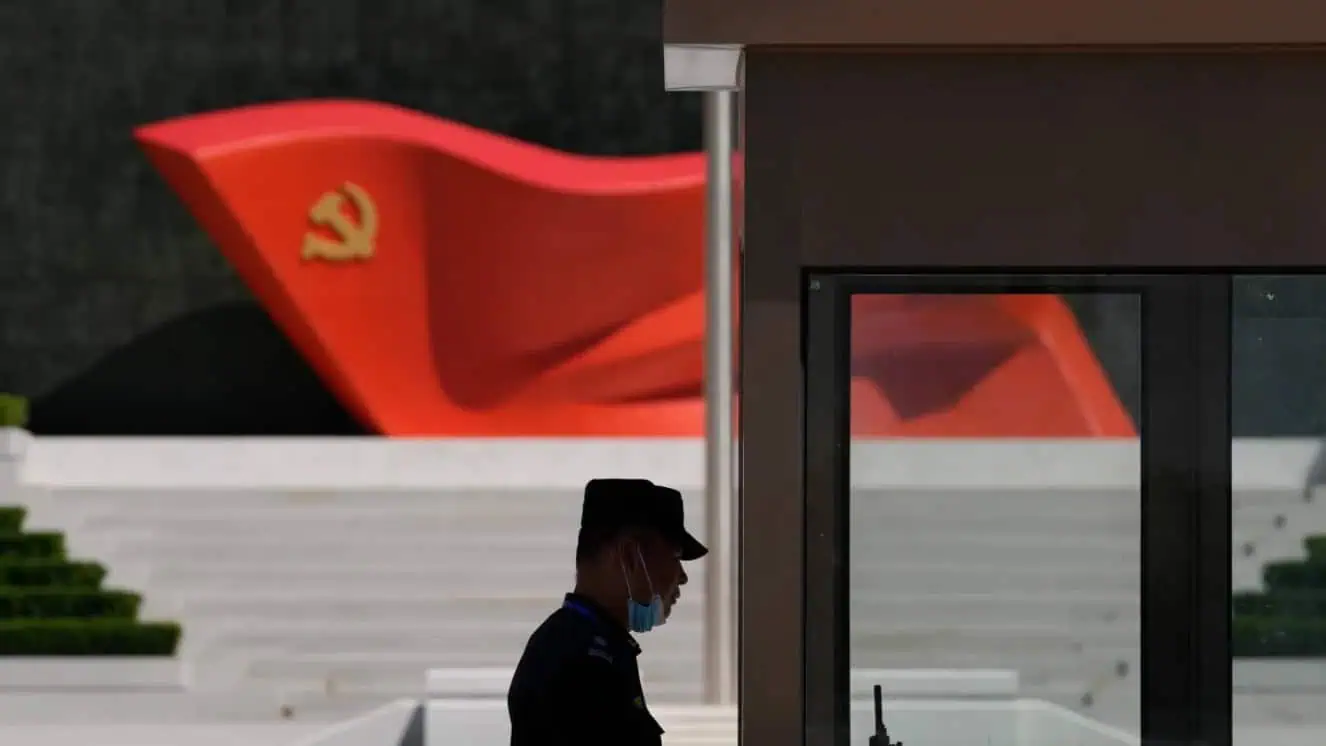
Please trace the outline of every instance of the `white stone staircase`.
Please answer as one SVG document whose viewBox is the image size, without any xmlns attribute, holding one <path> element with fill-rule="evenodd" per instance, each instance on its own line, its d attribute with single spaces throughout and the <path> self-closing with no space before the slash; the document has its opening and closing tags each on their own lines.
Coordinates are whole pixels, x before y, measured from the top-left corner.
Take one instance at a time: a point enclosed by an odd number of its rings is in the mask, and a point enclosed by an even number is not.
<svg viewBox="0 0 1326 746">
<path fill-rule="evenodd" d="M 1233 536 L 1232 581 L 1235 591 L 1263 589 L 1262 571 L 1266 564 L 1273 561 L 1301 559 L 1306 556 L 1304 541 L 1309 535 L 1326 534 L 1326 490 L 1318 488 L 1307 492 L 1284 490 L 1240 491 L 1233 500 Z"/>
<path fill-rule="evenodd" d="M 417 695 L 424 669 L 510 667 L 529 633 L 569 585 L 580 496 L 571 491 L 224 492 L 69 489 L 52 492 L 34 516 L 67 530 L 73 551 L 111 566 L 110 584 L 144 591 L 148 616 L 180 620 L 187 630 L 181 653 L 195 690 L 271 692 L 301 703 L 330 699 L 358 701 Z M 1128 675 L 1136 670 L 1138 585 L 1136 497 L 1066 491 L 1008 493 L 861 491 L 853 500 L 853 666 L 871 668 L 1011 668 L 1021 671 L 1027 694 L 1080 708 L 1123 696 Z M 693 702 L 699 699 L 704 562 L 697 564 L 673 622 L 644 639 L 643 669 L 654 701 Z M 688 515 L 703 516 L 700 498 L 689 494 Z"/>
<path fill-rule="evenodd" d="M 432 667 L 511 667 L 527 637 L 571 585 L 579 496 L 570 492 L 488 492 L 214 493 L 94 489 L 52 491 L 33 517 L 67 531 L 72 553 L 104 561 L 111 569 L 107 584 L 141 590 L 147 599 L 144 616 L 180 620 L 186 629 L 180 652 L 194 690 L 273 692 L 300 704 L 328 698 L 358 703 L 421 694 L 424 671 Z M 643 665 L 655 698 L 694 701 L 699 691 L 702 568 L 698 568 L 673 621 L 646 641 L 650 654 Z"/>
<path fill-rule="evenodd" d="M 973 668 L 1018 670 L 1024 696 L 1048 700 L 1118 725 L 1135 726 L 1138 706 L 1137 670 L 1140 647 L 1140 505 L 1137 491 L 1056 489 L 995 491 L 855 490 L 851 502 L 851 614 L 854 668 Z"/>
<path fill-rule="evenodd" d="M 26 490 L 34 523 L 67 530 L 74 554 L 103 561 L 112 569 L 108 584 L 144 591 L 147 617 L 179 619 L 187 630 L 180 654 L 192 688 L 202 693 L 236 691 L 307 707 L 361 706 L 420 693 L 427 668 L 510 668 L 535 624 L 556 605 L 570 583 L 580 496 L 572 490 L 363 491 L 214 491 L 61 489 L 55 492 Z M 871 669 L 970 668 L 1019 670 L 1025 696 L 1046 699 L 1122 726 L 1135 726 L 1137 707 L 1140 506 L 1136 492 L 1055 489 L 1012 491 L 858 490 L 852 499 L 852 666 Z M 1301 536 L 1326 529 L 1326 510 L 1290 491 L 1239 494 L 1235 503 L 1235 587 L 1255 587 L 1264 561 L 1301 554 Z M 645 638 L 642 665 L 654 701 L 685 703 L 699 700 L 704 562 L 700 562 L 672 623 Z M 691 493 L 686 508 L 694 523 L 704 514 L 701 498 Z M 1237 551 L 1245 541 L 1256 546 L 1251 557 Z"/>
</svg>

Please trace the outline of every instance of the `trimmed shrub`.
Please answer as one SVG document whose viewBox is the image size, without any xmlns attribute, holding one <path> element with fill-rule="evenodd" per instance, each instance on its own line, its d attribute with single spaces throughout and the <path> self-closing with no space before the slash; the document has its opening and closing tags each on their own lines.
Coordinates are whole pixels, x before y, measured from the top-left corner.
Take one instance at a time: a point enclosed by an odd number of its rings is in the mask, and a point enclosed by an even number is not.
<svg viewBox="0 0 1326 746">
<path fill-rule="evenodd" d="M 1303 590 L 1299 591 L 1280 591 L 1269 593 L 1251 591 L 1235 592 L 1231 600 L 1231 611 L 1236 616 L 1265 617 L 1326 618 L 1326 591 Z"/>
<path fill-rule="evenodd" d="M 50 619 L 34 620 L 23 619 L 19 620 L 0 620 L 0 655 L 45 656 L 169 656 L 174 654 L 181 636 L 181 627 L 172 623 L 141 623 L 130 620 L 114 619 Z"/>
<path fill-rule="evenodd" d="M 97 562 L 69 560 L 64 535 L 56 532 L 22 532 L 23 507 L 0 507 L 0 659 L 6 656 L 170 656 L 175 653 L 182 631 L 176 623 L 144 623 L 136 620 L 142 598 L 133 592 L 101 589 L 107 569 Z"/>
<path fill-rule="evenodd" d="M 106 574 L 106 569 L 100 564 L 93 562 L 50 559 L 2 559 L 0 563 L 0 586 L 35 587 L 55 587 L 75 589 L 98 589 Z"/>
<path fill-rule="evenodd" d="M 0 587 L 0 619 L 82 619 L 86 620 L 107 619 L 135 619 L 141 604 L 141 596 L 128 591 L 95 589 L 76 589 L 49 587 L 34 588 L 26 587 Z"/>
<path fill-rule="evenodd" d="M 1326 563 L 1326 535 L 1314 535 L 1305 539 L 1304 544 L 1310 561 L 1317 563 Z"/>
<path fill-rule="evenodd" d="M 0 532 L 0 560 L 7 559 L 63 559 L 66 555 L 65 540 L 63 534 L 56 532 L 34 532 L 30 533 L 12 532 Z"/>
<path fill-rule="evenodd" d="M 19 396 L 0 393 L 0 428 L 21 428 L 26 426 L 28 422 L 29 408 L 27 399 Z"/>
<path fill-rule="evenodd" d="M 18 533 L 21 529 L 24 520 L 26 516 L 26 509 L 20 506 L 0 506 L 0 532 L 5 533 Z"/>
<path fill-rule="evenodd" d="M 1232 619 L 1231 640 L 1232 655 L 1236 657 L 1326 657 L 1326 619 L 1261 616 L 1236 616 Z"/>
<path fill-rule="evenodd" d="M 1274 592 L 1285 590 L 1303 591 L 1308 590 L 1326 590 L 1326 562 L 1300 561 L 1281 561 L 1267 564 L 1264 569 L 1264 581 L 1269 591 Z"/>
</svg>

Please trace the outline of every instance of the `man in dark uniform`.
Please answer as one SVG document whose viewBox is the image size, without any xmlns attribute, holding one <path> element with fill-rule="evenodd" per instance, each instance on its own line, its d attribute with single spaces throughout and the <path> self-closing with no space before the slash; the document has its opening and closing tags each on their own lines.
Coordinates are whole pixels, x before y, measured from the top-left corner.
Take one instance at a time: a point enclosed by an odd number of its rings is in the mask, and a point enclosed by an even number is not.
<svg viewBox="0 0 1326 746">
<path fill-rule="evenodd" d="M 598 479 L 586 484 L 576 556 L 576 585 L 563 604 L 531 636 L 515 672 L 508 694 L 512 746 L 547 746 L 554 743 L 581 746 L 658 746 L 663 730 L 650 713 L 643 694 L 637 662 L 640 649 L 632 635 L 645 633 L 666 622 L 688 578 L 681 563 L 703 557 L 708 550 L 685 529 L 681 493 L 642 479 Z"/>
</svg>

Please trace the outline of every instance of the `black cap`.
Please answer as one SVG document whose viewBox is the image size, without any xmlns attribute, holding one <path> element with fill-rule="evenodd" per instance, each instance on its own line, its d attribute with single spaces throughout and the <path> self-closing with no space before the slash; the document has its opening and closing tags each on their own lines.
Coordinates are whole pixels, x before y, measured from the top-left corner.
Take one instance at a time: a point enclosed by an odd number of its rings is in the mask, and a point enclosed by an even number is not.
<svg viewBox="0 0 1326 746">
<path fill-rule="evenodd" d="M 680 491 L 643 479 L 593 479 L 585 485 L 581 524 L 581 529 L 609 529 L 643 528 L 658 532 L 663 538 L 674 543 L 680 550 L 680 558 L 687 561 L 701 558 L 709 551 L 685 529 L 683 500 Z"/>
</svg>

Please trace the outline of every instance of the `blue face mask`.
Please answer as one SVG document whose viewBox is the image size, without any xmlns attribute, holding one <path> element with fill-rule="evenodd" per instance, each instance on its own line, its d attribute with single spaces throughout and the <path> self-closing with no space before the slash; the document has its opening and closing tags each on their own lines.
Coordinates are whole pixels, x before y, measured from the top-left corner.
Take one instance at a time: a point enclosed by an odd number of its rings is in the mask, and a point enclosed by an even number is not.
<svg viewBox="0 0 1326 746">
<path fill-rule="evenodd" d="M 662 626 L 666 621 L 666 616 L 663 601 L 660 595 L 656 593 L 639 549 L 637 546 L 636 553 L 650 589 L 651 599 L 650 604 L 643 604 L 634 600 L 633 593 L 628 575 L 623 564 L 622 568 L 628 591 L 628 625 L 632 633 L 646 633 L 657 627 Z"/>
</svg>

